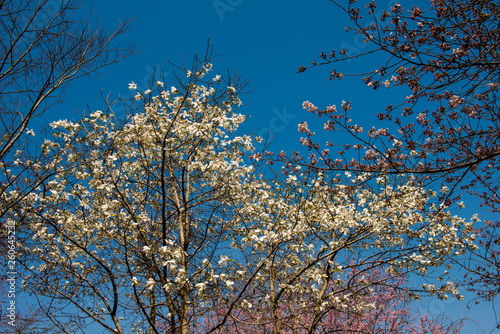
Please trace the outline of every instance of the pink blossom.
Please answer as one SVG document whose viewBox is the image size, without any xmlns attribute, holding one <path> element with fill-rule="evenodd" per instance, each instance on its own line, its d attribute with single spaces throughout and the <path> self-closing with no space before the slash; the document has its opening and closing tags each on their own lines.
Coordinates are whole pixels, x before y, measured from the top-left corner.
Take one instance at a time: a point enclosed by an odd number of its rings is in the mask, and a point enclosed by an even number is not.
<svg viewBox="0 0 500 334">
<path fill-rule="evenodd" d="M 333 113 L 337 112 L 336 106 L 334 105 L 330 105 L 332 106 L 328 106 L 326 109 L 326 112 L 330 113 L 333 112 L 335 112 Z"/>
<path fill-rule="evenodd" d="M 498 89 L 498 85 L 500 84 L 496 83 L 488 83 L 487 86 L 493 91 L 497 91 Z"/>
<path fill-rule="evenodd" d="M 335 129 L 334 125 L 335 123 L 331 121 L 327 121 L 329 122 L 323 124 L 324 130 L 329 131 L 333 130 Z"/>
<path fill-rule="evenodd" d="M 301 137 L 300 142 L 303 146 L 310 147 L 311 147 L 311 141 L 309 139 L 305 138 L 302 138 Z"/>
<path fill-rule="evenodd" d="M 308 129 L 308 125 L 307 122 L 303 122 L 298 124 L 298 131 L 301 133 L 307 133 L 311 131 Z"/>
<path fill-rule="evenodd" d="M 317 112 L 318 108 L 315 105 L 308 101 L 304 101 L 302 105 L 303 109 L 307 109 L 309 113 L 310 112 Z"/>
<path fill-rule="evenodd" d="M 452 107 L 457 107 L 461 104 L 463 103 L 463 99 L 456 95 L 454 95 L 450 98 L 449 103 L 449 105 Z"/>
<path fill-rule="evenodd" d="M 402 10 L 401 4 L 397 3 L 392 7 L 391 6 L 391 11 L 395 13 L 400 13 Z"/>
<path fill-rule="evenodd" d="M 351 106 L 350 101 L 342 101 L 342 108 L 344 111 L 351 110 Z"/>
</svg>

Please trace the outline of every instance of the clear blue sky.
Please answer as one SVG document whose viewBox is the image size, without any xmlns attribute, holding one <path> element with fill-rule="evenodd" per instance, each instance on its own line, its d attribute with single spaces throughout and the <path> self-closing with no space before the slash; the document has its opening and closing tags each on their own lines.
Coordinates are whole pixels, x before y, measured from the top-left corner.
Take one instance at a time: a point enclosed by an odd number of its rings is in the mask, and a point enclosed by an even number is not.
<svg viewBox="0 0 500 334">
<path fill-rule="evenodd" d="M 78 119 L 78 111 L 87 110 L 87 102 L 92 110 L 106 108 L 98 97 L 102 88 L 104 94 L 110 93 L 113 99 L 118 95 L 129 96 L 128 83 L 134 80 L 143 90 L 151 72 L 155 66 L 168 72 L 170 68 L 167 59 L 179 64 L 181 54 L 188 65 L 196 52 L 204 53 L 208 38 L 214 45 L 215 53 L 221 53 L 219 62 L 214 63 L 214 70 L 223 73 L 228 69 L 239 72 L 243 79 L 249 79 L 252 93 L 241 97 L 245 105 L 238 111 L 251 116 L 244 128 L 246 132 L 264 133 L 269 129 L 273 130 L 275 136 L 271 149 L 275 151 L 301 149 L 296 125 L 301 121 L 315 122 L 315 117 L 302 109 L 302 101 L 309 100 L 321 108 L 331 104 L 340 105 L 342 100 L 351 100 L 359 118 L 368 125 L 386 105 L 391 93 L 375 92 L 356 79 L 332 82 L 328 80 L 328 67 L 320 67 L 297 75 L 297 67 L 318 59 L 318 55 L 322 50 L 326 52 L 343 47 L 350 48 L 358 53 L 366 47 L 351 35 L 345 33 L 344 28 L 348 23 L 345 14 L 327 0 L 291 0 L 287 1 L 237 0 L 188 0 L 180 1 L 162 0 L 154 1 L 108 0 L 93 2 L 94 19 L 100 19 L 103 25 L 114 26 L 124 19 L 135 18 L 130 27 L 130 31 L 119 40 L 123 43 L 136 43 L 141 50 L 140 54 L 133 56 L 103 71 L 101 77 L 76 81 L 68 90 L 65 102 L 51 110 L 44 118 L 50 121 L 63 118 Z M 466 315 L 480 323 L 468 327 L 463 333 L 476 333 L 480 329 L 490 331 L 494 325 L 494 314 L 489 304 L 474 308 Z M 428 312 L 434 315 L 442 312 L 455 318 L 465 314 L 465 303 L 455 301 L 443 302 L 436 299 L 428 299 Z M 380 9 L 390 6 L 394 1 L 378 1 Z M 464 210 L 464 214 L 469 218 L 473 212 Z"/>
</svg>

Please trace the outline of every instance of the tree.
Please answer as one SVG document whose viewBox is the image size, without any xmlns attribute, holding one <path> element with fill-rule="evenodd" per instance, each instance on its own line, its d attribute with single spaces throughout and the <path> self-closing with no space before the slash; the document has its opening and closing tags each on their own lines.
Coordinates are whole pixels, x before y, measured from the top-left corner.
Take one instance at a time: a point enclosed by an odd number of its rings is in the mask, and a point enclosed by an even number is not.
<svg viewBox="0 0 500 334">
<path fill-rule="evenodd" d="M 45 176 L 35 173 L 29 174 L 30 169 L 19 165 L 19 157 L 33 165 L 37 163 L 36 153 L 30 148 L 30 134 L 35 134 L 28 126 L 33 118 L 42 114 L 49 108 L 63 99 L 65 89 L 74 79 L 99 73 L 102 69 L 134 53 L 134 47 L 123 47 L 115 43 L 116 39 L 127 30 L 130 20 L 123 23 L 115 30 L 109 31 L 98 24 L 93 23 L 90 16 L 86 19 L 81 18 L 83 3 L 78 0 L 51 1 L 45 0 L 32 1 L 28 0 L 16 1 L 6 0 L 0 2 L 0 124 L 0 218 L 4 215 L 19 199 L 38 185 Z M 19 192 L 13 197 L 9 196 L 7 192 L 15 189 Z"/>
<path fill-rule="evenodd" d="M 359 311 L 372 307 L 364 297 L 369 291 L 411 273 L 425 275 L 446 264 L 449 257 L 457 256 L 473 245 L 472 224 L 429 202 L 435 194 L 416 185 L 411 176 L 401 177 L 398 185 L 390 184 L 381 176 L 374 187 L 354 189 L 350 184 L 340 183 L 337 178 L 299 169 L 278 171 L 268 179 L 259 173 L 246 155 L 253 151 L 253 141 L 262 139 L 238 134 L 237 128 L 246 118 L 233 110 L 242 103 L 238 97 L 242 84 L 235 78 L 208 77 L 212 67 L 209 52 L 203 59 L 195 59 L 192 70 L 186 70 L 169 89 L 162 80 L 155 79 L 151 88 L 135 96 L 137 109 L 130 112 L 124 125 L 119 123 L 111 112 L 96 111 L 79 122 L 63 120 L 52 123 L 53 138 L 43 144 L 41 150 L 46 156 L 56 149 L 57 155 L 40 168 L 53 175 L 33 192 L 24 197 L 10 214 L 9 219 L 22 222 L 28 227 L 22 262 L 25 274 L 24 288 L 42 301 L 40 306 L 59 329 L 72 328 L 72 333 L 84 332 L 90 324 L 110 333 L 139 332 L 157 333 L 220 332 L 231 326 L 232 316 L 263 302 L 268 303 L 276 333 L 284 333 L 288 315 L 282 313 L 293 295 L 297 306 L 306 305 L 310 317 L 307 332 L 314 333 L 330 311 L 344 309 L 344 304 L 355 305 Z M 461 297 L 452 282 L 446 281 L 440 287 L 431 282 L 422 287 L 406 286 L 400 288 L 415 299 L 421 294 L 434 294 L 442 298 Z M 386 274 L 368 283 L 362 276 L 375 270 Z M 208 329 L 205 322 L 215 310 L 225 310 Z M 435 274 L 445 281 L 448 272 Z"/>
<path fill-rule="evenodd" d="M 91 17 L 82 18 L 83 2 L 76 0 L 50 1 L 46 0 L 33 1 L 28 0 L 1 0 L 0 5 L 0 220 L 0 252 L 10 268 L 1 272 L 0 277 L 4 285 L 6 278 L 16 271 L 16 244 L 23 241 L 21 231 L 20 221 L 6 222 L 11 210 L 28 194 L 50 176 L 38 167 L 50 160 L 51 156 L 39 157 L 34 141 L 30 134 L 34 135 L 34 131 L 28 128 L 32 120 L 43 113 L 55 104 L 63 100 L 65 88 L 74 80 L 80 77 L 99 74 L 100 70 L 134 53 L 134 47 L 122 47 L 116 43 L 116 39 L 127 30 L 130 20 L 120 24 L 115 30 L 109 31 L 98 24 L 91 23 Z M 17 313 L 16 329 L 6 323 L 1 332 L 29 332 L 36 328 L 40 331 L 45 328 L 43 316 L 39 310 L 34 309 L 22 314 Z"/>
<path fill-rule="evenodd" d="M 367 308 L 360 307 L 359 301 L 350 300 L 348 293 L 339 297 L 346 304 L 342 307 L 331 309 L 325 315 L 319 323 L 317 331 L 321 333 L 433 333 L 460 333 L 464 320 L 449 323 L 443 318 L 430 319 L 427 314 L 421 315 L 413 308 L 408 296 L 402 287 L 405 282 L 403 277 L 394 278 L 384 281 L 389 276 L 377 270 L 370 272 L 365 272 L 362 277 L 355 276 L 357 280 L 365 280 L 367 285 L 375 284 L 364 291 L 361 297 L 362 305 L 371 305 Z M 273 318 L 273 313 L 266 301 L 262 301 L 248 309 L 241 309 L 234 312 L 226 327 L 219 333 L 276 333 L 276 327 Z M 308 300 L 307 296 L 298 296 L 294 294 L 289 294 L 284 299 L 279 312 L 283 315 L 283 327 L 285 333 L 307 333 L 312 319 L 310 310 L 311 304 L 299 305 L 297 300 Z M 203 333 L 219 320 L 220 315 L 224 315 L 226 310 L 213 310 L 212 316 L 205 320 L 205 327 L 198 332 Z M 380 284 L 383 280 L 384 285 Z"/>
<path fill-rule="evenodd" d="M 316 165 L 331 171 L 348 170 L 355 172 L 371 172 L 373 176 L 413 173 L 424 186 L 429 185 L 447 190 L 440 199 L 447 204 L 459 202 L 461 190 L 477 197 L 481 202 L 481 206 L 495 213 L 500 210 L 498 157 L 500 153 L 499 138 L 500 134 L 498 100 L 500 46 L 498 21 L 500 5 L 495 1 L 433 0 L 418 5 L 403 1 L 388 9 L 378 8 L 376 1 L 351 1 L 345 6 L 332 1 L 349 16 L 352 25 L 346 29 L 363 38 L 367 46 L 366 51 L 354 54 L 351 50 L 344 49 L 320 54 L 321 60 L 306 67 L 299 67 L 299 73 L 316 66 L 335 66 L 330 71 L 330 80 L 344 80 L 349 76 L 361 76 L 364 83 L 373 90 L 392 89 L 405 94 L 377 115 L 381 124 L 364 132 L 362 124 L 352 125 L 351 110 L 355 104 L 344 100 L 340 109 L 333 105 L 323 109 L 309 102 L 304 103 L 305 109 L 327 119 L 324 124 L 325 131 L 346 131 L 353 139 L 340 150 L 338 155 L 317 142 L 305 123 L 299 124 L 299 130 L 305 133 L 302 143 L 321 157 Z M 490 299 L 499 294 L 498 258 L 500 242 L 498 222 L 489 222 L 477 232 L 481 237 L 479 250 L 471 250 L 473 260 L 465 265 L 469 272 L 469 288 L 478 292 L 479 296 Z M 341 64 L 347 61 L 364 61 L 365 73 L 343 73 Z M 408 87 L 406 92 L 396 86 Z"/>
<path fill-rule="evenodd" d="M 50 156 L 40 157 L 31 136 L 34 132 L 28 127 L 32 119 L 42 114 L 52 106 L 63 100 L 65 88 L 74 80 L 80 77 L 98 74 L 100 70 L 134 53 L 134 47 L 122 47 L 115 43 L 116 39 L 126 31 L 130 21 L 121 24 L 115 30 L 109 31 L 91 21 L 91 17 L 82 20 L 83 1 L 73 0 L 54 1 L 6 0 L 0 2 L 0 217 L 0 252 L 11 267 L 0 274 L 3 285 L 8 273 L 16 272 L 16 242 L 22 242 L 22 234 L 15 234 L 21 230 L 19 221 L 6 222 L 11 210 L 28 194 L 50 176 L 38 167 L 50 160 Z M 39 310 L 32 310 L 26 314 L 17 314 L 16 328 L 6 325 L 2 332 L 26 332 L 32 330 L 34 322 L 40 331 L 43 323 Z"/>
</svg>

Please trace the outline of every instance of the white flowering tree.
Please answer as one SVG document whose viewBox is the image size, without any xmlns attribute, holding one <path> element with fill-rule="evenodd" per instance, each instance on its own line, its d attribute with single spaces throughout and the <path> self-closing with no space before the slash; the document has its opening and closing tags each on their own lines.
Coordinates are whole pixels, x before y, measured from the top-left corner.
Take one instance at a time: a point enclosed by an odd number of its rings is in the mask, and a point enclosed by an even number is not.
<svg viewBox="0 0 500 334">
<path fill-rule="evenodd" d="M 363 303 L 374 287 L 412 272 L 424 274 L 436 267 L 441 267 L 447 257 L 459 254 L 472 243 L 472 224 L 452 215 L 443 208 L 426 204 L 433 193 L 414 186 L 410 177 L 399 186 L 391 186 L 381 177 L 375 190 L 354 188 L 312 171 L 276 174 L 269 181 L 257 173 L 244 155 L 254 150 L 251 136 L 237 134 L 237 128 L 246 118 L 233 110 L 240 105 L 237 82 L 209 75 L 211 64 L 203 61 L 169 89 L 157 80 L 153 88 L 136 94 L 140 110 L 129 115 L 125 124 L 119 125 L 111 113 L 96 111 L 78 123 L 65 120 L 52 123 L 54 138 L 42 146 L 45 155 L 57 149 L 58 155 L 42 168 L 58 172 L 34 192 L 25 197 L 8 219 L 25 221 L 33 242 L 24 244 L 25 256 L 22 260 L 26 273 L 24 288 L 36 295 L 46 313 L 62 332 L 87 333 L 90 325 L 111 333 L 227 333 L 229 322 L 247 321 L 238 310 L 249 310 L 265 303 L 271 307 L 275 332 L 284 333 L 293 330 L 282 325 L 291 317 L 300 321 L 301 332 L 315 333 L 322 318 L 332 309 L 349 312 L 349 305 L 356 305 L 356 312 L 379 307 L 373 303 Z M 441 287 L 430 284 L 423 288 L 400 287 L 415 295 L 420 291 L 446 298 L 448 293 L 460 297 L 452 283 L 445 281 Z M 376 269 L 386 272 L 379 280 L 364 280 L 362 276 Z M 288 309 L 290 296 L 308 296 L 294 302 L 296 309 Z"/>
<path fill-rule="evenodd" d="M 411 297 L 419 298 L 421 293 L 436 294 L 439 298 L 462 297 L 451 281 L 445 281 L 448 271 L 447 257 L 463 254 L 466 245 L 473 247 L 472 223 L 467 223 L 443 209 L 427 203 L 437 194 L 415 186 L 411 178 L 396 187 L 386 184 L 389 178 L 377 178 L 377 185 L 362 188 L 338 183 L 339 178 L 330 178 L 311 170 L 302 172 L 299 168 L 282 180 L 276 179 L 253 191 L 254 200 L 243 206 L 237 218 L 242 229 L 240 243 L 234 243 L 244 261 L 233 260 L 228 266 L 244 279 L 235 277 L 235 295 L 242 294 L 242 308 L 255 307 L 255 312 L 239 312 L 241 318 L 229 315 L 227 306 L 215 310 L 211 317 L 218 319 L 218 325 L 230 320 L 232 326 L 267 325 L 270 320 L 276 333 L 306 333 L 325 332 L 323 319 L 333 311 L 358 314 L 381 307 L 369 298 L 377 294 L 375 287 L 383 289 L 393 280 L 415 273 L 427 277 L 433 271 L 441 285 L 424 284 L 420 287 L 401 287 Z M 348 181 L 356 185 L 365 175 Z M 384 276 L 375 275 L 383 270 Z M 245 288 L 251 278 L 253 282 Z"/>
</svg>

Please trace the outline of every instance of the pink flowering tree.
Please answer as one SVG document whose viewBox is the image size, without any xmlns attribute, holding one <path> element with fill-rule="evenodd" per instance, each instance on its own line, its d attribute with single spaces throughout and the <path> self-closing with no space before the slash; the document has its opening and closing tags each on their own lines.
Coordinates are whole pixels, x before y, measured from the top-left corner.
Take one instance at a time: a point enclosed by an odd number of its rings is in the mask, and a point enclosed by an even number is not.
<svg viewBox="0 0 500 334">
<path fill-rule="evenodd" d="M 340 149 L 332 149 L 334 142 L 323 143 L 314 137 L 314 129 L 309 130 L 304 122 L 298 126 L 303 134 L 302 142 L 311 152 L 311 160 L 297 156 L 282 159 L 331 171 L 347 170 L 359 173 L 371 172 L 371 176 L 413 174 L 423 186 L 429 185 L 444 191 L 439 200 L 447 205 L 460 201 L 460 193 L 465 192 L 479 199 L 482 207 L 494 213 L 500 212 L 500 167 L 498 157 L 500 153 L 498 87 L 500 82 L 499 51 L 500 36 L 498 22 L 500 7 L 497 1 L 435 0 L 416 3 L 402 1 L 388 8 L 379 1 L 353 1 L 343 4 L 331 1 L 350 18 L 352 24 L 346 29 L 366 42 L 366 48 L 356 53 L 345 48 L 321 53 L 319 60 L 306 67 L 299 67 L 299 73 L 320 66 L 328 68 L 330 80 L 348 80 L 349 76 L 359 76 L 369 89 L 380 91 L 388 90 L 396 92 L 393 102 L 377 113 L 379 124 L 356 124 L 354 113 L 367 113 L 356 108 L 356 101 L 343 101 L 327 107 L 316 107 L 313 103 L 305 102 L 304 108 L 324 119 L 323 127 L 326 132 L 342 131 L 352 138 Z M 472 251 L 473 262 L 464 264 L 469 271 L 466 284 L 484 298 L 491 299 L 500 292 L 498 279 L 500 242 L 499 221 L 488 221 L 484 227 L 478 230 L 480 249 Z M 351 73 L 343 64 L 349 61 L 350 65 L 363 61 L 364 73 Z"/>
</svg>

